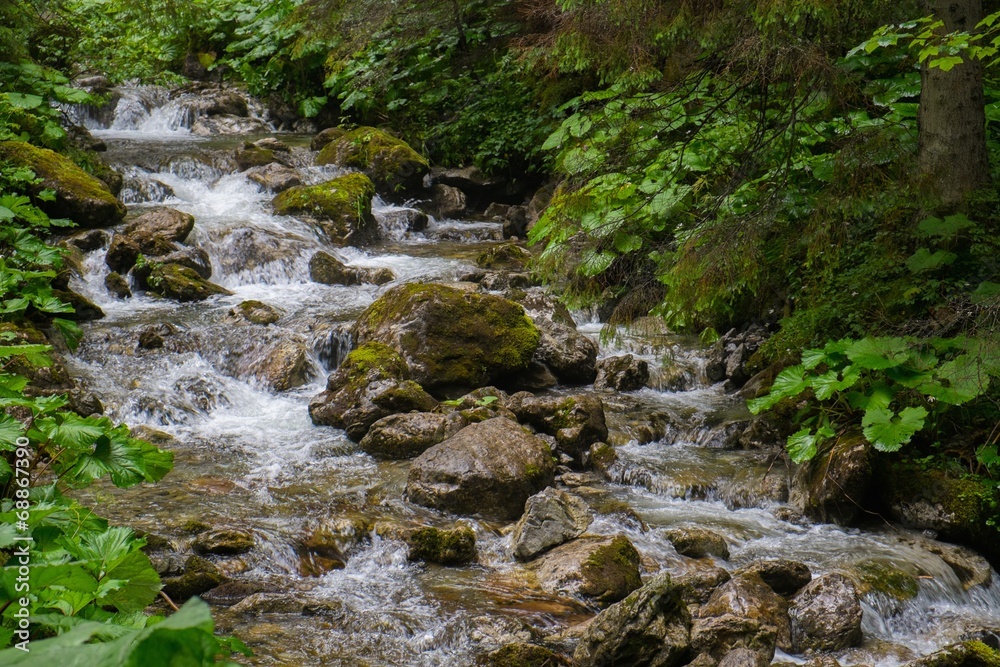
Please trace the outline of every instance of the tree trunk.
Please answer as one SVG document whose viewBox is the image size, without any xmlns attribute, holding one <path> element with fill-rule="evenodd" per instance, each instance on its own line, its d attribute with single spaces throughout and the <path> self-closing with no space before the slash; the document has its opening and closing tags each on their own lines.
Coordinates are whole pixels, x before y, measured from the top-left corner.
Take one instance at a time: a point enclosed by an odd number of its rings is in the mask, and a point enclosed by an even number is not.
<svg viewBox="0 0 1000 667">
<path fill-rule="evenodd" d="M 918 165 L 929 185 L 945 204 L 957 204 L 973 190 L 986 184 L 990 178 L 986 143 L 982 63 L 977 60 L 964 62 L 947 72 L 923 65 L 921 74 L 922 88 L 918 117 L 919 137 Z M 982 0 L 926 0 L 927 9 L 945 23 L 943 33 L 974 30 L 982 17 Z"/>
</svg>

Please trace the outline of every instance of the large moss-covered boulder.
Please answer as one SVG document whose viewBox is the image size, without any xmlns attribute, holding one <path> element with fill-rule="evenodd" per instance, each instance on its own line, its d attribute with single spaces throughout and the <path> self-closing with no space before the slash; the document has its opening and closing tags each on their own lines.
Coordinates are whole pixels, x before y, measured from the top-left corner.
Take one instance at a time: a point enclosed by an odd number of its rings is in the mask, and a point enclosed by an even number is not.
<svg viewBox="0 0 1000 667">
<path fill-rule="evenodd" d="M 352 440 L 360 441 L 374 423 L 386 416 L 413 411 L 431 412 L 438 403 L 412 380 L 403 358 L 393 349 L 383 344 L 372 342 L 363 345 L 352 351 L 337 370 L 329 377 L 326 390 L 312 399 L 308 408 L 314 423 L 345 429 Z"/>
<path fill-rule="evenodd" d="M 1000 667 L 1000 652 L 988 646 L 984 642 L 972 640 L 950 645 L 932 654 L 907 663 L 904 667 Z"/>
<path fill-rule="evenodd" d="M 679 590 L 667 573 L 662 573 L 624 599 L 601 612 L 587 627 L 574 653 L 574 663 L 580 667 L 607 667 L 611 665 L 628 665 L 632 667 L 673 667 L 687 663 L 689 648 L 690 615 L 681 599 Z"/>
<path fill-rule="evenodd" d="M 872 478 L 872 447 L 860 431 L 854 431 L 822 443 L 818 453 L 813 459 L 796 467 L 791 482 L 789 493 L 789 502 L 807 516 L 816 520 L 850 525 L 861 509 L 859 502 L 866 497 Z"/>
<path fill-rule="evenodd" d="M 401 354 L 414 380 L 432 393 L 456 395 L 481 386 L 509 382 L 526 370 L 539 340 L 539 332 L 518 304 L 496 296 L 474 293 L 438 284 L 407 284 L 391 289 L 363 312 L 352 329 L 355 340 L 361 343 L 375 341 L 390 345 Z"/>
<path fill-rule="evenodd" d="M 125 216 L 125 207 L 112 193 L 106 184 L 84 171 L 67 158 L 53 151 L 36 147 L 23 141 L 1 141 L 0 146 L 0 159 L 32 170 L 42 182 L 31 187 L 36 195 L 44 189 L 55 190 L 55 199 L 51 201 L 36 200 L 36 204 L 50 216 L 56 218 L 69 218 L 82 227 L 107 227 L 119 223 Z"/>
<path fill-rule="evenodd" d="M 499 649 L 477 659 L 476 667 L 563 667 L 570 664 L 566 659 L 546 648 L 526 643 L 517 642 L 508 644 Z"/>
<path fill-rule="evenodd" d="M 196 270 L 186 266 L 171 263 L 159 265 L 152 269 L 147 282 L 150 290 L 162 296 L 182 302 L 201 301 L 217 295 L 231 295 L 232 292 L 203 278 Z"/>
<path fill-rule="evenodd" d="M 631 542 L 623 535 L 611 536 L 584 536 L 556 547 L 544 554 L 529 565 L 544 589 L 579 596 L 602 605 L 607 605 L 621 600 L 641 586 L 640 571 L 640 555 Z"/>
<path fill-rule="evenodd" d="M 988 523 L 1000 499 L 999 493 L 976 479 L 941 468 L 929 467 L 913 463 L 897 462 L 882 464 L 877 472 L 877 487 L 882 501 L 892 518 L 908 527 L 920 530 L 933 530 L 944 540 L 966 544 L 985 554 L 996 565 L 1000 564 L 1000 536 Z"/>
<path fill-rule="evenodd" d="M 315 161 L 317 165 L 335 164 L 340 166 L 357 169 L 370 177 L 379 193 L 390 198 L 399 199 L 413 194 L 422 188 L 424 177 L 429 170 L 429 162 L 406 143 L 380 130 L 370 127 L 360 127 L 342 135 L 326 144 L 318 154 Z"/>
<path fill-rule="evenodd" d="M 379 236 L 379 229 L 371 211 L 371 205 L 375 190 L 371 180 L 366 175 L 354 173 L 332 179 L 316 185 L 291 187 L 277 195 L 271 202 L 277 215 L 301 215 L 312 219 L 323 231 L 331 243 L 342 246 L 351 245 L 357 246 L 375 242 Z"/>
<path fill-rule="evenodd" d="M 502 416 L 467 426 L 450 438 L 430 448 L 414 459 L 409 472 L 406 489 L 409 500 L 421 505 L 465 515 L 480 514 L 490 519 L 513 520 L 521 515 L 527 499 L 553 482 L 555 468 L 548 445 L 516 423 Z"/>
</svg>

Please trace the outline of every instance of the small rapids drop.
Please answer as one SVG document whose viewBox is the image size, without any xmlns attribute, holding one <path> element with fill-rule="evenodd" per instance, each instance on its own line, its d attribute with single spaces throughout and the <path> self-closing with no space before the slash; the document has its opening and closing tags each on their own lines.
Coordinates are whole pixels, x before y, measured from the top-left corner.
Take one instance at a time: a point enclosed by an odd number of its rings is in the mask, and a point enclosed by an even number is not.
<svg viewBox="0 0 1000 667">
<path fill-rule="evenodd" d="M 376 202 L 374 212 L 386 241 L 366 249 L 332 247 L 306 221 L 271 214 L 271 196 L 236 170 L 232 155 L 249 135 L 198 137 L 192 130 L 203 116 L 197 95 L 143 87 L 119 90 L 113 113 L 80 118 L 108 142 L 110 161 L 127 176 L 123 196 L 134 213 L 162 204 L 192 214 L 197 222 L 190 240 L 209 253 L 214 281 L 235 294 L 184 305 L 142 294 L 120 301 L 105 288 L 105 248 L 88 253 L 73 287 L 100 305 L 107 317 L 88 324 L 85 339 L 68 364 L 103 401 L 112 419 L 165 431 L 175 454 L 175 469 L 162 483 L 123 491 L 100 488 L 85 492 L 109 518 L 161 535 L 184 548 L 194 539 L 191 525 L 234 527 L 252 535 L 256 548 L 219 564 L 227 574 L 260 592 L 232 606 L 216 606 L 220 626 L 251 643 L 259 665 L 360 665 L 465 667 L 475 655 L 511 641 L 560 631 L 594 614 L 583 602 L 531 587 L 523 568 L 507 556 L 511 538 L 489 522 L 462 520 L 476 531 L 479 566 L 444 568 L 411 563 L 394 527 L 419 524 L 450 526 L 448 518 L 403 500 L 408 463 L 372 459 L 336 429 L 313 426 L 306 407 L 351 348 L 350 324 L 384 289 L 410 281 L 454 282 L 475 269 L 475 256 L 503 236 L 499 223 L 431 219 L 423 231 L 410 231 L 407 208 Z M 886 562 L 912 577 L 916 594 L 899 600 L 874 589 L 864 592 L 864 645 L 838 655 L 841 664 L 896 665 L 950 643 L 970 629 L 1000 625 L 1000 582 L 994 572 L 991 583 L 966 589 L 954 569 L 919 535 L 878 525 L 862 530 L 808 524 L 789 513 L 785 464 L 770 453 L 735 448 L 733 440 L 748 416 L 741 401 L 707 382 L 697 342 L 651 328 L 618 335 L 600 344 L 600 357 L 634 353 L 650 365 L 652 387 L 625 394 L 602 394 L 618 459 L 609 471 L 611 479 L 575 489 L 597 515 L 591 533 L 626 534 L 641 552 L 647 573 L 679 562 L 663 531 L 680 526 L 708 527 L 724 536 L 731 552 L 727 570 L 764 558 L 800 559 L 817 573 L 862 571 L 868 561 Z M 309 260 L 318 249 L 333 254 L 349 266 L 391 269 L 397 278 L 389 285 L 326 286 L 310 281 Z M 298 385 L 280 393 L 269 386 L 264 365 L 280 345 L 300 351 L 304 360 Z M 316 574 L 306 556 L 312 535 L 335 535 L 343 566 Z M 276 323 L 252 329 L 230 314 L 244 300 L 263 301 L 281 314 Z M 305 136 L 286 135 L 303 180 L 314 184 L 338 172 L 312 166 Z M 599 340 L 602 325 L 593 314 L 576 313 L 580 331 Z M 160 333 L 163 347 L 145 349 L 138 338 L 149 327 Z M 247 116 L 267 132 L 266 118 L 251 102 Z"/>
</svg>

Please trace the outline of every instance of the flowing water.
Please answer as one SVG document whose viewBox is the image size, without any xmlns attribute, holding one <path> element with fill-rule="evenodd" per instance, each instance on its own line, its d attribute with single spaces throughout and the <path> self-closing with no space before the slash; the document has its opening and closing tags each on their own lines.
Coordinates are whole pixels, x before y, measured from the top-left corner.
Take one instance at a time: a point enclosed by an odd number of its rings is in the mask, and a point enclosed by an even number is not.
<svg viewBox="0 0 1000 667">
<path fill-rule="evenodd" d="M 181 548 L 189 542 L 191 522 L 250 530 L 258 547 L 242 557 L 220 559 L 219 566 L 234 578 L 305 602 L 293 610 L 265 604 L 248 614 L 216 609 L 222 627 L 245 638 L 258 654 L 250 662 L 263 665 L 461 666 L 505 640 L 561 631 L 595 613 L 579 601 L 535 589 L 508 554 L 503 526 L 465 519 L 476 530 L 480 564 L 459 569 L 408 563 L 406 546 L 379 525 L 453 525 L 455 519 L 409 504 L 403 498 L 408 462 L 380 462 L 360 452 L 341 430 L 311 425 L 306 405 L 350 346 L 344 328 L 388 286 L 326 286 L 309 282 L 307 260 L 318 248 L 333 252 L 354 266 L 390 266 L 399 281 L 454 281 L 473 268 L 473 257 L 500 237 L 499 224 L 434 220 L 424 233 L 407 233 L 391 223 L 394 208 L 375 202 L 388 242 L 366 250 L 329 248 L 308 224 L 269 213 L 270 196 L 235 171 L 231 153 L 247 136 L 200 139 L 189 132 L 197 114 L 159 89 L 125 90 L 112 117 L 86 122 L 109 146 L 108 159 L 127 176 L 123 196 L 133 214 L 155 205 L 171 206 L 196 216 L 192 241 L 209 251 L 216 281 L 235 295 L 182 305 L 140 294 L 122 302 L 104 289 L 104 249 L 89 253 L 76 288 L 102 306 L 107 317 L 93 323 L 69 365 L 101 398 L 114 420 L 151 426 L 176 436 L 174 471 L 159 484 L 123 491 L 106 488 L 88 492 L 108 517 L 169 538 Z M 619 462 L 611 469 L 612 482 L 593 481 L 578 490 L 598 516 L 590 532 L 627 535 L 641 552 L 647 573 L 663 567 L 684 568 L 662 531 L 671 526 L 698 525 L 721 532 L 730 544 L 729 570 L 759 558 L 780 557 L 805 561 L 817 574 L 850 568 L 861 560 L 880 559 L 919 578 L 919 595 L 902 603 L 872 591 L 864 596 L 865 645 L 839 656 L 843 664 L 895 665 L 956 640 L 966 629 L 1000 625 L 1000 581 L 966 591 L 952 569 L 927 549 L 927 538 L 887 527 L 861 531 L 795 521 L 785 510 L 785 470 L 774 456 L 724 448 L 728 424 L 745 417 L 739 402 L 703 381 L 702 363 L 691 340 L 660 335 L 625 335 L 601 348 L 602 356 L 630 351 L 652 362 L 656 388 L 604 397 Z M 269 390 L 254 374 L 254 366 L 277 342 L 303 341 L 310 351 L 310 381 L 303 387 L 280 393 Z M 302 540 L 315 529 L 342 534 L 346 566 L 315 577 L 303 573 Z M 228 311 L 245 299 L 257 299 L 282 309 L 281 321 L 267 328 L 235 325 Z M 336 172 L 312 167 L 306 137 L 283 135 L 307 181 L 319 181 Z M 136 345 L 140 328 L 163 322 L 177 328 L 161 350 L 143 350 Z M 596 337 L 601 327 L 593 317 L 578 313 L 581 330 Z"/>
</svg>

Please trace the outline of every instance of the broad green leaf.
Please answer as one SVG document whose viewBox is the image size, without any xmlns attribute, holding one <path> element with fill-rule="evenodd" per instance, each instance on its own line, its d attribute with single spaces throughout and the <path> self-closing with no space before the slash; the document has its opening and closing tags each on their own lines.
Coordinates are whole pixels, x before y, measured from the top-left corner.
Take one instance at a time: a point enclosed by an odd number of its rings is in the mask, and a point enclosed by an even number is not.
<svg viewBox="0 0 1000 667">
<path fill-rule="evenodd" d="M 997 299 L 1000 295 L 1000 284 L 988 281 L 983 281 L 973 293 L 971 297 L 973 303 L 980 304 L 988 301 Z"/>
<path fill-rule="evenodd" d="M 917 273 L 936 270 L 942 267 L 950 265 L 958 258 L 955 253 L 944 250 L 938 250 L 932 253 L 926 248 L 920 248 L 911 256 L 907 260 L 906 265 L 912 272 Z"/>
<path fill-rule="evenodd" d="M 147 555 L 139 550 L 135 550 L 107 573 L 107 579 L 124 582 L 121 586 L 99 599 L 100 604 L 113 604 L 120 612 L 134 612 L 142 610 L 156 599 L 161 588 L 161 580 L 152 565 Z"/>
<path fill-rule="evenodd" d="M 802 352 L 801 358 L 803 367 L 807 370 L 812 370 L 816 368 L 820 365 L 828 361 L 828 357 L 825 351 L 821 349 L 807 349 Z"/>
<path fill-rule="evenodd" d="M 937 68 L 947 72 L 951 71 L 952 69 L 963 62 L 963 58 L 956 56 L 946 56 L 946 57 L 930 59 L 928 67 L 933 68 Z"/>
<path fill-rule="evenodd" d="M 812 459 L 817 454 L 817 437 L 812 431 L 812 429 L 807 427 L 790 436 L 787 441 L 786 447 L 793 462 L 799 464 Z"/>
<path fill-rule="evenodd" d="M 891 409 L 883 408 L 875 408 L 866 411 L 862 421 L 863 432 L 867 440 L 872 443 L 877 450 L 885 452 L 893 452 L 897 451 L 911 440 L 912 436 L 923 428 L 928 412 L 922 407 L 909 407 L 904 409 L 897 415 Z"/>
<path fill-rule="evenodd" d="M 969 219 L 964 215 L 958 214 L 945 217 L 944 219 L 933 217 L 926 218 L 918 224 L 918 231 L 925 236 L 950 238 L 955 236 L 961 231 L 975 227 L 976 223 Z"/>
<path fill-rule="evenodd" d="M 866 338 L 853 343 L 846 351 L 847 357 L 861 369 L 880 370 L 896 367 L 906 362 L 909 357 L 909 346 L 905 340 L 897 338 Z"/>
<path fill-rule="evenodd" d="M 811 384 L 817 399 L 822 400 L 826 400 L 830 398 L 835 394 L 846 390 L 854 386 L 861 377 L 861 370 L 855 366 L 851 365 L 839 372 L 835 370 L 831 370 L 824 374 L 816 377 L 812 379 Z"/>
</svg>

